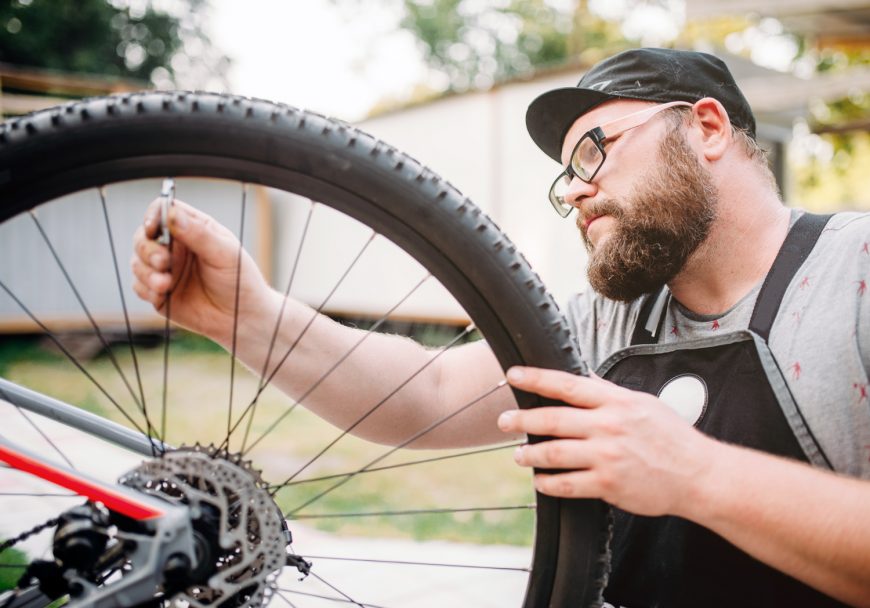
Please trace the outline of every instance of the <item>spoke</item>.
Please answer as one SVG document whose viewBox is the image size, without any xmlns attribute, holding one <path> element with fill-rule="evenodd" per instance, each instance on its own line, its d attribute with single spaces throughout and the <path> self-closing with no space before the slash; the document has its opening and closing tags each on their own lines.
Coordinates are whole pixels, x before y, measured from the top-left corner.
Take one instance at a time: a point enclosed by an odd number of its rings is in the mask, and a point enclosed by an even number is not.
<svg viewBox="0 0 870 608">
<path fill-rule="evenodd" d="M 139 392 L 142 413 L 144 417 L 149 438 L 155 433 L 154 427 L 148 415 L 146 401 L 137 354 L 133 342 L 133 337 L 128 308 L 126 303 L 119 265 L 107 207 L 107 198 L 104 186 L 98 189 L 110 247 L 118 289 L 124 317 L 128 343 L 133 364 Z M 156 448 L 152 445 L 152 456 L 156 456 Z"/>
<path fill-rule="evenodd" d="M 25 412 L 21 407 L 16 405 L 15 408 L 33 428 L 60 456 L 67 464 L 70 468 L 75 469 L 76 468 L 67 456 L 59 448 Z"/>
<path fill-rule="evenodd" d="M 308 514 L 294 515 L 291 519 L 298 520 L 306 520 L 384 516 L 400 516 L 430 514 L 465 513 L 466 512 L 487 512 L 521 510 L 527 510 L 536 508 L 534 504 L 529 504 L 525 505 L 488 507 L 447 508 L 392 511 L 368 512 L 337 513 L 333 514 Z"/>
<path fill-rule="evenodd" d="M 69 351 L 52 331 L 34 315 L 26 305 L 0 280 L 0 288 L 10 296 L 22 310 L 46 335 L 61 351 L 95 386 L 133 426 L 137 430 L 147 437 L 149 436 L 126 411 L 84 367 Z"/>
<path fill-rule="evenodd" d="M 310 575 L 320 581 L 334 591 L 341 595 L 349 603 L 355 604 L 361 608 L 366 608 L 364 605 L 358 602 L 342 591 L 312 571 Z"/>
<path fill-rule="evenodd" d="M 524 441 L 514 443 L 468 451 L 459 453 L 433 457 L 378 467 L 369 468 L 358 473 L 363 474 L 407 467 L 445 460 L 481 454 L 484 453 L 514 448 L 524 445 Z M 273 496 L 279 491 L 284 488 L 308 483 L 324 481 L 348 476 L 353 472 L 347 472 L 318 477 L 292 481 L 276 485 L 269 486 L 268 490 Z"/>
<path fill-rule="evenodd" d="M 239 247 L 237 257 L 237 262 L 235 291 L 231 356 L 230 384 L 227 423 L 227 433 L 225 441 L 228 451 L 231 429 L 235 374 L 238 326 L 240 295 L 241 267 L 243 255 L 243 245 L 245 221 L 245 216 L 248 188 L 247 184 L 243 184 L 242 189 L 241 212 L 239 236 Z"/>
<path fill-rule="evenodd" d="M 405 565 L 473 569 L 522 572 L 526 573 L 530 572 L 530 568 L 517 567 L 495 566 L 467 564 L 424 562 L 412 561 L 386 560 L 366 558 L 359 558 L 311 555 L 300 556 L 307 560 L 321 560 L 340 561 L 370 563 L 390 565 Z"/>
<path fill-rule="evenodd" d="M 161 444 L 165 443 L 166 437 L 166 416 L 168 392 L 169 355 L 170 343 L 171 305 L 173 290 L 171 285 L 166 295 L 166 313 L 163 331 L 164 348 L 163 357 L 163 377 L 162 392 L 161 415 L 161 425 L 160 438 Z M 171 278 L 172 274 L 172 265 L 173 243 L 171 239 L 168 244 L 169 260 L 167 271 Z"/>
<path fill-rule="evenodd" d="M 31 210 L 29 214 L 75 297 L 94 330 L 96 335 L 103 346 L 113 366 L 119 375 L 134 401 L 140 410 L 142 409 L 142 404 L 139 400 L 122 369 L 103 334 L 84 301 L 81 295 L 40 222 L 35 212 Z"/>
<path fill-rule="evenodd" d="M 296 255 L 286 289 L 283 296 L 281 306 L 271 338 L 268 350 L 258 384 L 257 395 L 254 399 L 243 438 L 241 451 L 244 452 L 246 447 L 252 425 L 255 415 L 259 397 L 271 360 L 279 331 L 281 325 L 291 289 L 295 279 L 303 248 L 308 232 L 314 208 L 314 204 L 310 203 Z"/>
<path fill-rule="evenodd" d="M 385 608 L 381 606 L 367 603 L 360 604 L 344 598 L 332 597 L 314 593 L 284 588 L 280 588 L 277 590 L 286 593 L 290 593 L 302 596 L 343 603 L 352 603 L 365 608 Z"/>
<path fill-rule="evenodd" d="M 337 443 L 371 415 L 433 363 L 444 353 L 473 331 L 476 327 L 472 324 L 453 339 L 423 365 L 383 398 L 352 424 L 310 459 L 282 483 L 286 484 L 290 482 L 322 456 Z M 413 289 L 411 294 L 421 285 L 422 281 Z M 386 314 L 391 313 L 397 306 Z M 299 399 L 296 405 L 303 399 Z M 410 292 L 405 299 L 411 295 Z M 373 327 L 370 332 L 376 328 Z"/>
<path fill-rule="evenodd" d="M 242 420 L 280 369 L 318 317 L 325 306 L 332 297 L 361 258 L 364 253 L 378 234 L 372 233 L 351 263 L 328 294 L 313 313 L 307 323 L 269 375 L 265 382 L 261 383 L 253 399 L 248 405 L 230 432 L 234 432 Z M 277 425 L 284 418 L 284 414 L 270 426 L 243 454 L 245 454 Z M 219 449 L 224 448 L 226 444 L 222 444 Z"/>
<path fill-rule="evenodd" d="M 358 341 L 352 346 L 324 373 L 286 410 L 282 414 L 243 454 L 245 454 L 257 444 L 313 392 L 346 360 L 387 320 L 390 315 L 413 295 L 431 276 L 427 273 L 418 283 L 366 331 Z M 382 404 L 389 396 L 351 426 L 351 430 Z M 303 470 L 323 453 L 321 452 L 294 474 L 294 476 Z M 342 437 L 340 436 L 322 451 L 324 452 Z M 419 370 L 402 385 L 408 382 L 422 370 Z M 348 431 L 345 431 L 342 436 L 346 435 Z M 390 396 L 399 390 L 398 388 Z"/>
<path fill-rule="evenodd" d="M 455 411 L 445 416 L 431 424 L 400 444 L 392 448 L 363 467 L 319 493 L 302 504 L 288 512 L 284 517 L 290 517 L 303 508 L 315 502 L 343 485 L 358 475 L 372 467 L 400 449 L 410 444 L 473 406 L 507 385 L 506 381 L 502 380 L 492 388 Z"/>
</svg>

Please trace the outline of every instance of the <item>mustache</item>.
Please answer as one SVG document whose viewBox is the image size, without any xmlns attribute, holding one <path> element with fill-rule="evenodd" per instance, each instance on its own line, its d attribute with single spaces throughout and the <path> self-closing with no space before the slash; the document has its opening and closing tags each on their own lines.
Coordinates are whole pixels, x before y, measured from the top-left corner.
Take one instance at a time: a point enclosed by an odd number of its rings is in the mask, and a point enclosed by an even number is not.
<svg viewBox="0 0 870 608">
<path fill-rule="evenodd" d="M 616 219 L 620 219 L 624 214 L 623 207 L 614 199 L 611 198 L 594 201 L 584 202 L 578 210 L 575 221 L 577 227 L 585 236 L 585 230 L 584 223 L 588 218 L 606 215 L 610 216 Z"/>
</svg>

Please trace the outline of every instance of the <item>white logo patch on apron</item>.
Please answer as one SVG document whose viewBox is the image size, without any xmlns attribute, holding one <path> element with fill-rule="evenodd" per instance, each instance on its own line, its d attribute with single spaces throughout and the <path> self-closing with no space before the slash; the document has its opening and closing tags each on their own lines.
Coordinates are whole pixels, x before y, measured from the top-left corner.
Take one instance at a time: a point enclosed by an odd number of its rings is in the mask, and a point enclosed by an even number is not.
<svg viewBox="0 0 870 608">
<path fill-rule="evenodd" d="M 699 421 L 707 406 L 708 394 L 706 384 L 699 376 L 692 374 L 683 374 L 668 381 L 659 392 L 658 397 L 684 419 L 694 426 Z"/>
</svg>

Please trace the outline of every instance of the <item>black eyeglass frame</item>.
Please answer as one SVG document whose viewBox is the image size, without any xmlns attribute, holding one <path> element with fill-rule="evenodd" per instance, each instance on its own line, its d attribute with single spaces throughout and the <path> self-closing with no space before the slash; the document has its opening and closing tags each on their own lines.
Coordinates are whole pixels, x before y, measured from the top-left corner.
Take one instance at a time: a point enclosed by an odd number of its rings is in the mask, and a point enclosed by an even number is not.
<svg viewBox="0 0 870 608">
<path fill-rule="evenodd" d="M 568 164 L 552 183 L 548 195 L 549 201 L 558 214 L 565 219 L 573 209 L 573 205 L 566 205 L 558 200 L 554 194 L 557 183 L 565 176 L 572 178 L 576 177 L 586 183 L 591 183 L 597 175 L 607 156 L 603 146 L 606 141 L 620 137 L 623 133 L 641 126 L 664 110 L 679 106 L 691 107 L 695 104 L 685 101 L 673 101 L 655 105 L 608 122 L 585 132 L 572 150 Z M 587 138 L 592 140 L 601 155 L 601 159 L 598 165 L 589 177 L 585 178 L 577 173 L 572 166 L 577 150 Z M 609 133 L 605 133 L 606 128 Z"/>
<path fill-rule="evenodd" d="M 565 175 L 571 178 L 575 177 L 589 184 L 594 179 L 606 159 L 607 155 L 603 145 L 607 138 L 602 128 L 598 126 L 586 132 L 580 139 L 572 150 L 569 159 L 573 159 L 577 151 L 586 139 L 592 140 L 601 155 L 601 159 L 589 177 L 585 178 L 577 173 L 573 167 L 573 163 L 569 160 L 568 164 L 563 171 L 559 174 L 550 187 L 548 197 L 552 206 L 561 217 L 566 218 L 574 208 L 569 206 L 566 211 L 563 204 L 556 200 L 554 193 L 556 185 Z"/>
</svg>

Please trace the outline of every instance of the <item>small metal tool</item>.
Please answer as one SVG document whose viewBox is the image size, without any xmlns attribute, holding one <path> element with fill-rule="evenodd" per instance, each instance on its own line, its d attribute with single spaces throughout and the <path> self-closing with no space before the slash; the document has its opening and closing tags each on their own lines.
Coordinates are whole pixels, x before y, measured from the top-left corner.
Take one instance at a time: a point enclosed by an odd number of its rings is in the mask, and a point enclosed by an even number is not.
<svg viewBox="0 0 870 608">
<path fill-rule="evenodd" d="M 173 178 L 166 178 L 163 182 L 161 190 L 160 229 L 160 233 L 156 241 L 162 245 L 169 246 L 171 242 L 171 236 L 169 228 L 168 219 L 169 210 L 175 199 L 175 183 Z"/>
</svg>

